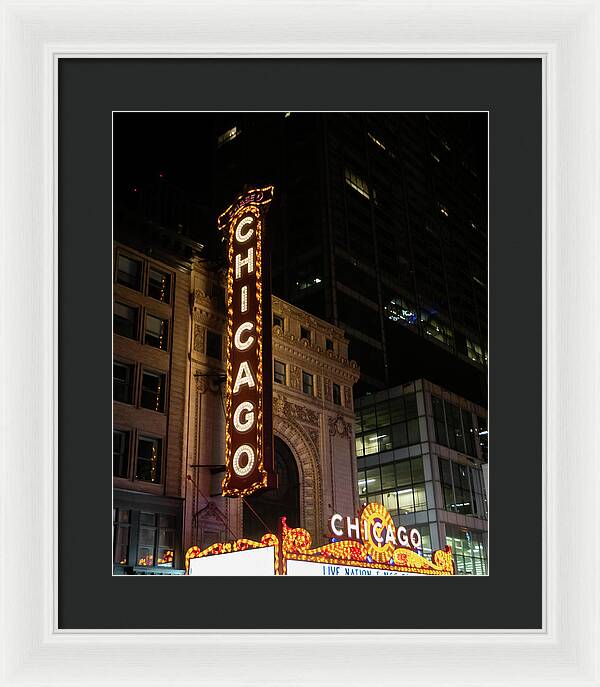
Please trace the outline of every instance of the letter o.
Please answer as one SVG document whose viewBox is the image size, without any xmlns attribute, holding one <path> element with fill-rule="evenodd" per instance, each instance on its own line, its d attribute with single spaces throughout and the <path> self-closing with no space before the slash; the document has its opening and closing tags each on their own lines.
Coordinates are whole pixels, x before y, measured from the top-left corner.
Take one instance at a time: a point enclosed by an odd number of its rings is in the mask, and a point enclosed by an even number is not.
<svg viewBox="0 0 600 687">
<path fill-rule="evenodd" d="M 416 528 L 411 528 L 409 534 L 409 538 L 412 548 L 421 548 L 421 536 L 419 532 Z"/>
<path fill-rule="evenodd" d="M 234 472 L 241 477 L 245 476 L 251 472 L 255 463 L 255 454 L 253 448 L 248 445 L 241 445 L 236 450 L 234 454 L 232 464 Z M 243 454 L 246 454 L 247 458 L 247 463 L 242 467 L 240 463 L 240 459 Z"/>
</svg>

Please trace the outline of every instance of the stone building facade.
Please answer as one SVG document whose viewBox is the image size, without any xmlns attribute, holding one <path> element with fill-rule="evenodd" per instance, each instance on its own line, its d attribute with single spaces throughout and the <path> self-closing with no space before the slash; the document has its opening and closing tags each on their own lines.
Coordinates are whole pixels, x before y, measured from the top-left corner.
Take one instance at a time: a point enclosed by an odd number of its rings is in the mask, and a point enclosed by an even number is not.
<svg viewBox="0 0 600 687">
<path fill-rule="evenodd" d="M 277 456 L 287 454 L 289 464 L 279 480 L 287 480 L 291 473 L 289 493 L 297 490 L 298 511 L 296 524 L 311 532 L 314 542 L 324 541 L 331 512 L 355 513 L 358 501 L 353 425 L 354 417 L 352 388 L 359 376 L 358 365 L 348 359 L 348 342 L 341 330 L 273 296 L 273 347 L 274 369 L 273 400 L 273 425 Z M 255 537 L 271 525 L 260 517 L 260 498 L 246 507 L 237 499 L 228 499 L 220 495 L 223 472 L 224 440 L 225 318 L 223 278 L 199 262 L 194 265 L 190 287 L 192 342 L 187 451 L 187 484 L 183 539 L 185 549 L 192 545 L 204 547 L 216 541 L 246 536 Z M 285 504 L 272 502 L 265 513 L 285 512 Z"/>
</svg>

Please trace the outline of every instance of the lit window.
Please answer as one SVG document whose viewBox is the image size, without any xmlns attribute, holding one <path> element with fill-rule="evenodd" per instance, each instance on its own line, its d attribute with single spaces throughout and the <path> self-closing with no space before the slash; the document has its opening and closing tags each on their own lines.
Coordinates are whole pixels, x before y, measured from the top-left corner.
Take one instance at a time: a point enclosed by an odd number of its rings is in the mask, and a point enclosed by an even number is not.
<svg viewBox="0 0 600 687">
<path fill-rule="evenodd" d="M 340 385 L 335 383 L 333 383 L 333 402 L 337 405 L 341 405 L 341 392 Z"/>
<path fill-rule="evenodd" d="M 417 323 L 417 316 L 416 309 L 400 297 L 396 297 L 383 307 L 388 319 L 395 322 L 400 321 L 413 325 Z"/>
<path fill-rule="evenodd" d="M 135 339 L 137 335 L 137 322 L 138 312 L 137 308 L 123 304 L 124 303 L 114 302 L 113 319 L 114 333 L 128 338 Z"/>
<path fill-rule="evenodd" d="M 222 336 L 214 332 L 207 330 L 206 345 L 206 355 L 221 361 L 222 355 Z"/>
<path fill-rule="evenodd" d="M 439 157 L 433 153 L 431 153 L 431 157 L 437 162 L 439 163 L 440 161 Z"/>
<path fill-rule="evenodd" d="M 314 392 L 313 375 L 309 373 L 302 371 L 302 389 L 304 393 L 313 396 Z"/>
<path fill-rule="evenodd" d="M 379 147 L 385 151 L 386 149 L 385 145 L 372 134 L 373 133 L 368 132 L 368 137 Z"/>
<path fill-rule="evenodd" d="M 347 184 L 363 196 L 368 199 L 370 198 L 370 194 L 368 184 L 348 169 L 345 169 L 345 179 Z"/>
<path fill-rule="evenodd" d="M 287 112 L 284 114 L 284 118 L 286 118 L 290 117 L 292 113 L 291 112 Z"/>
<path fill-rule="evenodd" d="M 241 130 L 235 126 L 226 131 L 218 137 L 217 142 L 217 146 L 220 147 L 225 144 L 233 140 L 241 134 Z"/>
<path fill-rule="evenodd" d="M 168 320 L 162 319 L 148 314 L 146 317 L 145 344 L 164 350 L 167 350 L 168 346 Z"/>
<path fill-rule="evenodd" d="M 170 299 L 170 275 L 150 267 L 148 281 L 148 296 L 165 303 L 169 303 Z"/>
<path fill-rule="evenodd" d="M 130 510 L 113 508 L 113 524 L 114 528 L 113 533 L 114 541 L 113 539 L 114 551 L 113 562 L 117 565 L 128 565 L 128 553 L 130 537 Z"/>
<path fill-rule="evenodd" d="M 300 280 L 296 282 L 296 286 L 298 290 L 302 290 L 310 288 L 319 284 L 323 281 L 321 278 L 317 276 L 313 277 L 306 279 Z"/>
<path fill-rule="evenodd" d="M 421 315 L 421 320 L 425 334 L 433 338 L 450 347 L 452 347 L 454 338 L 452 330 L 438 320 L 431 317 L 425 312 L 423 311 Z"/>
<path fill-rule="evenodd" d="M 274 381 L 279 384 L 286 384 L 286 364 L 276 360 L 274 362 Z"/>
<path fill-rule="evenodd" d="M 161 374 L 144 371 L 142 377 L 142 386 L 140 404 L 141 407 L 158 412 L 164 412 L 165 384 L 165 375 Z"/>
<path fill-rule="evenodd" d="M 467 354 L 470 359 L 483 365 L 486 358 L 485 359 L 484 353 L 481 347 L 476 343 L 468 339 L 467 340 Z"/>
<path fill-rule="evenodd" d="M 154 566 L 163 567 L 173 567 L 174 559 L 176 524 L 176 517 L 171 515 L 141 512 L 139 518 L 138 544 L 136 560 L 136 565 L 146 567 Z"/>
<path fill-rule="evenodd" d="M 154 483 L 159 483 L 161 479 L 162 443 L 161 439 L 140 436 L 138 440 L 138 445 L 136 467 L 136 479 Z"/>
<path fill-rule="evenodd" d="M 118 283 L 138 291 L 140 290 L 141 282 L 142 265 L 140 261 L 134 260 L 124 255 L 118 255 L 117 266 L 116 281 Z"/>
<path fill-rule="evenodd" d="M 115 361 L 113 364 L 113 400 L 124 403 L 132 403 L 132 397 L 133 366 Z"/>
<path fill-rule="evenodd" d="M 440 210 L 441 214 L 442 214 L 447 217 L 449 216 L 448 210 L 445 206 L 441 205 L 439 206 Z"/>
</svg>

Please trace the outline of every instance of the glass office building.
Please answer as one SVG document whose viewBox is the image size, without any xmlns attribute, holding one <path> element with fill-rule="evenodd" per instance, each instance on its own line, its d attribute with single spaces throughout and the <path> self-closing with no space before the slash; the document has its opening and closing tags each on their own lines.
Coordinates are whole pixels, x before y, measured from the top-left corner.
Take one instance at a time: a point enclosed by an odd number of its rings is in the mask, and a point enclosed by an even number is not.
<svg viewBox="0 0 600 687">
<path fill-rule="evenodd" d="M 355 443 L 358 466 L 358 490 L 360 503 L 378 502 L 386 507 L 397 525 L 415 526 L 421 531 L 424 554 L 450 544 L 454 553 L 458 574 L 487 574 L 487 494 L 482 468 L 487 462 L 487 429 L 485 409 L 422 379 L 398 387 L 368 395 L 356 401 Z"/>
</svg>

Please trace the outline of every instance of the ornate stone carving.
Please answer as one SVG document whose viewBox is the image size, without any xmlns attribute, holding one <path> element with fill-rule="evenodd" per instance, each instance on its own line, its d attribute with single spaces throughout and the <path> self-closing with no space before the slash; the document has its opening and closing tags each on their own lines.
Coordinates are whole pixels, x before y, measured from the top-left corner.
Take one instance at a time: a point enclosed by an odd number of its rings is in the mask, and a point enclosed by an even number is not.
<svg viewBox="0 0 600 687">
<path fill-rule="evenodd" d="M 290 420 L 319 427 L 319 417 L 316 412 L 304 406 L 287 401 L 283 396 L 275 396 L 273 400 L 273 410 L 275 414 Z"/>
<path fill-rule="evenodd" d="M 292 388 L 299 389 L 301 388 L 301 371 L 299 367 L 294 365 L 290 365 L 290 385 Z"/>
<path fill-rule="evenodd" d="M 348 386 L 344 386 L 344 406 L 348 408 L 352 408 L 352 399 L 351 388 Z"/>
<path fill-rule="evenodd" d="M 316 375 L 315 381 L 316 385 L 316 394 L 318 399 L 322 400 L 323 396 L 322 387 L 321 381 L 322 379 L 320 375 Z"/>
<path fill-rule="evenodd" d="M 324 392 L 325 400 L 331 402 L 332 402 L 332 383 L 330 379 L 326 377 L 324 379 Z"/>
<path fill-rule="evenodd" d="M 351 423 L 347 423 L 341 415 L 337 415 L 336 417 L 330 417 L 328 421 L 329 429 L 329 433 L 332 437 L 338 434 L 343 437 L 348 437 L 351 435 L 352 427 Z"/>
<path fill-rule="evenodd" d="M 193 303 L 194 307 L 204 306 L 205 307 L 211 307 L 211 300 L 209 296 L 205 294 L 201 289 L 195 289 L 193 296 Z"/>
<path fill-rule="evenodd" d="M 194 351 L 203 353 L 205 344 L 205 328 L 198 324 L 194 324 L 194 328 L 193 347 Z"/>
</svg>

